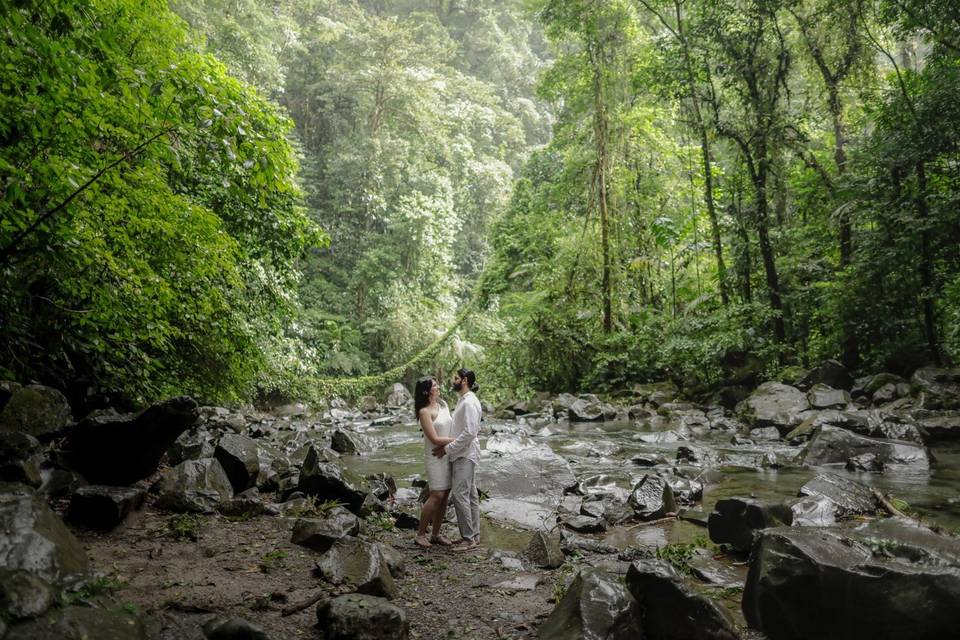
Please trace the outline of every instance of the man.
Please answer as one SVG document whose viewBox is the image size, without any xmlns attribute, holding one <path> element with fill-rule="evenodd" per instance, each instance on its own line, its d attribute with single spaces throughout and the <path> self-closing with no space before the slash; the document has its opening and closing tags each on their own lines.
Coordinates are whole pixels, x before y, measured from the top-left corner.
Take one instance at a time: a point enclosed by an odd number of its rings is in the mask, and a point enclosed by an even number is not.
<svg viewBox="0 0 960 640">
<path fill-rule="evenodd" d="M 480 448 L 478 439 L 482 408 L 474 392 L 479 389 L 474 372 L 468 369 L 459 369 L 453 377 L 452 388 L 461 397 L 453 414 L 453 425 L 449 436 L 455 439 L 447 445 L 435 447 L 432 452 L 437 458 L 447 454 L 451 462 L 451 494 L 462 539 L 454 543 L 454 551 L 469 551 L 479 548 L 480 520 L 479 497 L 476 485 L 476 468 L 480 460 Z"/>
</svg>

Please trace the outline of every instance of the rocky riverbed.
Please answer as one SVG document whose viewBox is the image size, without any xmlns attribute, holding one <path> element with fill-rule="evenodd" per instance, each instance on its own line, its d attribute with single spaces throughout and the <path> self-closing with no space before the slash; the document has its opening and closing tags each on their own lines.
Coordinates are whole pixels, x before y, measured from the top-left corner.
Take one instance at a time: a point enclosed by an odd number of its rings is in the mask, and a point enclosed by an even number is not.
<svg viewBox="0 0 960 640">
<path fill-rule="evenodd" d="M 668 383 L 635 386 L 611 397 L 547 395 L 485 407 L 481 472 L 483 551 L 464 555 L 412 545 L 422 486 L 423 440 L 411 414 L 409 393 L 400 385 L 350 405 L 335 399 L 323 408 L 289 404 L 266 412 L 197 406 L 190 398 L 171 399 L 136 415 L 95 414 L 73 423 L 66 400 L 52 388 L 0 383 L 0 572 L 0 638 L 108 637 L 125 638 L 380 638 L 631 637 L 678 638 L 932 637 L 946 634 L 960 581 L 960 370 L 924 368 L 906 378 L 884 373 L 856 379 L 832 360 L 798 377 L 692 401 Z M 446 527 L 455 538 L 452 509 Z"/>
</svg>

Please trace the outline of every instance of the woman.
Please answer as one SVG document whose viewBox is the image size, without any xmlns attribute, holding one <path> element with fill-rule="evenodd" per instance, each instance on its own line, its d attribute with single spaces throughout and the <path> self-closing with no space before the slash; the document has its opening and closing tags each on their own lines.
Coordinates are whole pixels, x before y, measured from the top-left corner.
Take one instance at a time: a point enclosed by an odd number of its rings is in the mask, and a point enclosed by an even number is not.
<svg viewBox="0 0 960 640">
<path fill-rule="evenodd" d="M 451 485 L 451 470 L 448 456 L 437 457 L 432 454 L 434 447 L 443 446 L 453 441 L 449 436 L 452 425 L 452 417 L 446 404 L 439 396 L 439 385 L 435 378 L 427 377 L 417 381 L 414 394 L 415 413 L 425 437 L 424 454 L 429 490 L 429 495 L 421 510 L 420 521 L 415 543 L 420 547 L 428 548 L 435 544 L 450 546 L 451 542 L 441 534 L 441 526 L 445 516 Z M 432 522 L 432 536 L 428 539 L 426 535 L 427 528 Z"/>
</svg>

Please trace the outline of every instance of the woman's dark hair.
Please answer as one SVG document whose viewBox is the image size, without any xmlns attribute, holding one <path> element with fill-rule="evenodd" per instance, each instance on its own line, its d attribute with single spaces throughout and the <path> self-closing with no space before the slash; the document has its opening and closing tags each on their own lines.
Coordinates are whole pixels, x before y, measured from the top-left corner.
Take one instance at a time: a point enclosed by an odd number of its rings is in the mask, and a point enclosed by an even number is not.
<svg viewBox="0 0 960 640">
<path fill-rule="evenodd" d="M 429 398 L 435 378 L 428 376 L 417 380 L 414 392 L 414 405 L 415 417 L 419 419 L 420 410 L 430 404 Z"/>
<path fill-rule="evenodd" d="M 457 374 L 462 380 L 466 380 L 469 390 L 475 393 L 479 391 L 479 386 L 476 382 L 476 376 L 474 371 L 464 368 L 457 370 Z"/>
</svg>

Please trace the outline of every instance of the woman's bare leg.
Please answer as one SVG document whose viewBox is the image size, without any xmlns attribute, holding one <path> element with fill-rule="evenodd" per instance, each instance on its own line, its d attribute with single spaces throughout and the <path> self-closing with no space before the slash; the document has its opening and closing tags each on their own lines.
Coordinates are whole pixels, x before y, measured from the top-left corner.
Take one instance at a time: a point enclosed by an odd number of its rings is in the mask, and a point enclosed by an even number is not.
<svg viewBox="0 0 960 640">
<path fill-rule="evenodd" d="M 441 532 L 441 528 L 445 518 L 450 490 L 446 490 L 441 493 L 436 510 L 433 524 L 431 541 L 447 546 L 451 544 L 449 540 L 444 537 Z"/>
<path fill-rule="evenodd" d="M 429 546 L 429 542 L 425 539 L 428 526 L 438 518 L 437 513 L 440 502 L 442 499 L 442 492 L 435 491 L 431 491 L 428 496 L 421 509 L 420 519 L 416 539 L 417 544 L 421 546 Z"/>
</svg>

